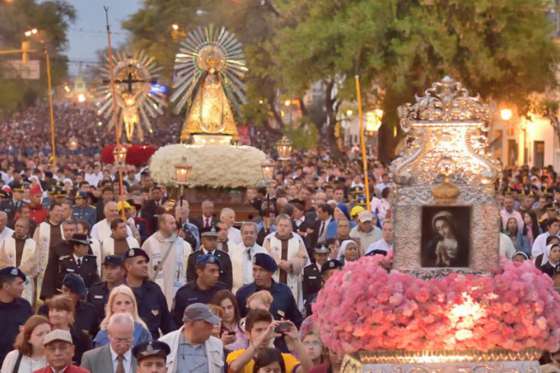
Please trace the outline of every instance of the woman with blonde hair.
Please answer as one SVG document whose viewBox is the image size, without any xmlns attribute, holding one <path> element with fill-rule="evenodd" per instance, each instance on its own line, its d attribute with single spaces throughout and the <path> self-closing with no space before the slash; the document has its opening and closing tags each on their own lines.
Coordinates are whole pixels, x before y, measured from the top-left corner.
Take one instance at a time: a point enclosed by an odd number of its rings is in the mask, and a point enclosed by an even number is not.
<svg viewBox="0 0 560 373">
<path fill-rule="evenodd" d="M 35 315 L 29 318 L 22 327 L 20 332 L 17 336 L 14 345 L 14 349 L 5 356 L 0 372 L 3 373 L 31 373 L 47 365 L 43 344 L 43 339 L 45 335 L 51 331 L 51 326 L 48 319 L 45 316 Z"/>
<path fill-rule="evenodd" d="M 109 340 L 107 330 L 107 326 L 112 315 L 116 313 L 129 313 L 133 318 L 135 322 L 135 326 L 133 336 L 133 345 L 136 346 L 138 344 L 151 341 L 152 339 L 151 335 L 144 321 L 139 317 L 136 299 L 131 289 L 125 285 L 119 285 L 111 290 L 105 309 L 105 318 L 101 321 L 100 330 L 94 338 L 94 345 L 97 347 L 109 344 Z"/>
</svg>

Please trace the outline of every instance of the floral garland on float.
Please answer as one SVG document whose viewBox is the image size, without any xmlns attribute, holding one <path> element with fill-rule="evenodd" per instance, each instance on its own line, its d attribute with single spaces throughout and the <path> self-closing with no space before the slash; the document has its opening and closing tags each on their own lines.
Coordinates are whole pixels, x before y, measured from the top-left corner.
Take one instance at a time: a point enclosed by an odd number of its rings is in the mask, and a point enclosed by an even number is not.
<svg viewBox="0 0 560 373">
<path fill-rule="evenodd" d="M 187 159 L 192 168 L 192 173 L 188 183 L 189 187 L 237 188 L 257 185 L 262 178 L 261 164 L 267 159 L 265 153 L 253 147 L 218 144 L 192 145 L 178 144 L 172 144 L 159 148 L 151 158 L 149 166 L 151 175 L 156 182 L 167 185 L 173 185 L 175 181 L 175 165 L 181 163 L 183 159 Z"/>
<path fill-rule="evenodd" d="M 379 259 L 374 257 L 363 257 L 358 261 L 348 263 L 343 269 L 332 276 L 321 291 L 313 308 L 313 322 L 321 334 L 321 338 L 329 349 L 346 355 L 360 351 L 403 351 L 402 357 L 411 352 L 434 351 L 451 352 L 538 351 L 556 351 L 560 346 L 560 296 L 555 290 L 551 279 L 534 267 L 529 260 L 518 266 L 510 262 L 504 263 L 502 271 L 493 275 L 452 274 L 443 278 L 425 280 L 394 270 L 389 273 L 378 264 Z"/>
</svg>

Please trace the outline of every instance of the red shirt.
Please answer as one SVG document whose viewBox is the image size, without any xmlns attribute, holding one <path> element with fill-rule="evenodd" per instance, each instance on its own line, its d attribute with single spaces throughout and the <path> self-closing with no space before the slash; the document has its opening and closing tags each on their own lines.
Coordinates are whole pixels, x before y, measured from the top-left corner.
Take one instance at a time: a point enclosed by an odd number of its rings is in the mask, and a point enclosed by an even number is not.
<svg viewBox="0 0 560 373">
<path fill-rule="evenodd" d="M 48 210 L 46 209 L 42 206 L 41 205 L 35 206 L 30 205 L 30 217 L 37 225 L 41 223 L 47 219 L 48 215 Z"/>
<path fill-rule="evenodd" d="M 70 365 L 63 370 L 64 373 L 92 373 L 88 370 L 74 365 Z M 40 369 L 33 372 L 34 373 L 54 373 L 53 369 L 49 367 L 45 367 L 45 368 Z"/>
</svg>

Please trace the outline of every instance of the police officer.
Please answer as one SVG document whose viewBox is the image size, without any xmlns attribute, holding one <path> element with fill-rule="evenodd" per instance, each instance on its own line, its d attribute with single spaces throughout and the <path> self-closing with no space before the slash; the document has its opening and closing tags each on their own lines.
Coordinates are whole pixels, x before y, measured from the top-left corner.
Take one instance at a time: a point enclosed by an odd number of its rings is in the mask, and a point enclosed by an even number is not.
<svg viewBox="0 0 560 373">
<path fill-rule="evenodd" d="M 91 242 L 85 234 L 81 234 L 75 233 L 69 241 L 72 246 L 72 253 L 69 255 L 64 255 L 59 258 L 58 282 L 60 285 L 65 275 L 69 273 L 75 273 L 80 275 L 84 281 L 87 289 L 88 288 L 95 283 L 100 281 L 95 255 L 89 255 Z"/>
<path fill-rule="evenodd" d="M 327 283 L 326 282 L 335 272 L 339 270 L 343 267 L 343 263 L 341 261 L 334 259 L 329 259 L 322 267 L 321 272 L 323 283 Z"/>
<path fill-rule="evenodd" d="M 310 264 L 304 268 L 303 275 L 303 295 L 306 311 L 309 316 L 311 313 L 311 301 L 316 295 L 322 287 L 323 283 L 322 281 L 321 270 L 324 264 L 327 262 L 330 251 L 328 247 L 324 244 L 321 245 L 314 248 L 314 256 L 315 262 Z"/>
<path fill-rule="evenodd" d="M 217 291 L 225 289 L 227 286 L 219 281 L 220 273 L 220 263 L 219 258 L 209 253 L 204 255 L 200 255 L 196 257 L 196 280 L 189 282 L 178 290 L 175 297 L 172 312 L 176 325 L 181 325 L 184 311 L 190 304 L 199 303 L 208 304 Z M 204 232 L 204 234 L 209 232 Z"/>
<path fill-rule="evenodd" d="M 166 364 L 167 356 L 170 352 L 170 348 L 166 343 L 158 341 L 152 341 L 139 344 L 132 349 L 132 353 L 136 360 L 137 365 L 136 373 L 166 373 L 167 369 Z"/>
<path fill-rule="evenodd" d="M 276 319 L 286 319 L 291 321 L 299 328 L 302 321 L 302 316 L 290 289 L 287 285 L 276 282 L 272 278 L 278 267 L 275 261 L 270 255 L 263 253 L 256 253 L 253 259 L 253 268 L 254 282 L 242 287 L 237 291 L 236 296 L 242 317 L 247 315 L 247 308 L 246 306 L 248 297 L 257 291 L 262 290 L 266 290 L 270 292 L 273 298 L 273 302 L 270 311 Z"/>
<path fill-rule="evenodd" d="M 75 202 L 72 213 L 74 220 L 78 221 L 82 220 L 86 221 L 89 225 L 91 227 L 96 223 L 97 215 L 95 207 L 88 205 L 88 192 L 78 191 L 75 197 Z"/>
<path fill-rule="evenodd" d="M 75 321 L 73 326 L 86 334 L 91 338 L 95 336 L 99 328 L 99 320 L 97 319 L 96 310 L 94 306 L 85 300 L 88 291 L 82 278 L 79 274 L 73 273 L 69 273 L 64 276 L 62 283 L 61 293 L 71 299 L 74 305 L 75 313 Z M 48 317 L 48 307 L 45 302 L 39 309 L 37 313 Z"/>
<path fill-rule="evenodd" d="M 110 291 L 115 287 L 122 284 L 124 282 L 125 272 L 123 266 L 123 256 L 108 255 L 106 256 L 102 265 L 104 281 L 99 281 L 90 287 L 87 297 L 88 302 L 92 304 L 95 308 L 99 321 L 103 319 L 105 315 L 105 311 L 104 309 L 107 302 Z"/>
<path fill-rule="evenodd" d="M 197 272 L 196 268 L 197 258 L 211 253 L 219 262 L 220 272 L 219 281 L 226 285 L 227 289 L 231 290 L 233 281 L 231 259 L 227 253 L 217 248 L 218 244 L 218 233 L 215 227 L 212 227 L 211 229 L 202 233 L 201 236 L 202 243 L 200 249 L 195 251 L 189 255 L 187 267 L 187 282 L 193 282 L 197 277 Z M 182 319 L 182 312 L 180 316 Z"/>
<path fill-rule="evenodd" d="M 19 331 L 19 327 L 24 324 L 29 317 L 33 314 L 32 308 L 28 301 L 22 298 L 26 276 L 22 271 L 15 267 L 4 267 L 0 272 L 0 320 L 2 320 L 0 326 L 0 361 L 2 361 L 7 353 L 13 348 L 14 341 Z"/>
<path fill-rule="evenodd" d="M 125 284 L 129 286 L 134 292 L 137 302 L 139 315 L 146 324 L 154 339 L 158 339 L 162 335 L 174 330 L 175 326 L 167 305 L 166 299 L 159 285 L 149 279 L 148 270 L 149 257 L 144 250 L 138 248 L 134 248 L 128 250 L 124 257 L 124 266 L 126 273 Z"/>
</svg>

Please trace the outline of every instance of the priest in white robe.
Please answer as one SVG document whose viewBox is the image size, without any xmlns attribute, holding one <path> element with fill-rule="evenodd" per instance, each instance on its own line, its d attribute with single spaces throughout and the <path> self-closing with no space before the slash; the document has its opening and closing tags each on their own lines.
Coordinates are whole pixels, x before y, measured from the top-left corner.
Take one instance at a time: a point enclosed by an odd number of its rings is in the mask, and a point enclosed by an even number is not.
<svg viewBox="0 0 560 373">
<path fill-rule="evenodd" d="M 159 229 L 146 240 L 141 248 L 147 253 L 150 258 L 150 263 L 149 272 L 150 278 L 160 286 L 166 298 L 169 308 L 172 307 L 174 297 L 178 289 L 186 284 L 186 277 L 188 258 L 192 251 L 191 245 L 177 235 L 176 219 L 171 215 L 166 213 L 160 215 L 158 219 L 158 225 Z"/>
<path fill-rule="evenodd" d="M 24 287 L 23 298 L 32 304 L 35 298 L 34 287 L 34 279 L 37 274 L 36 245 L 34 240 L 28 236 L 30 223 L 28 219 L 24 218 L 19 218 L 15 223 L 13 235 L 4 239 L 0 244 L 0 268 L 9 267 L 17 267 L 26 274 L 26 279 Z"/>
</svg>

